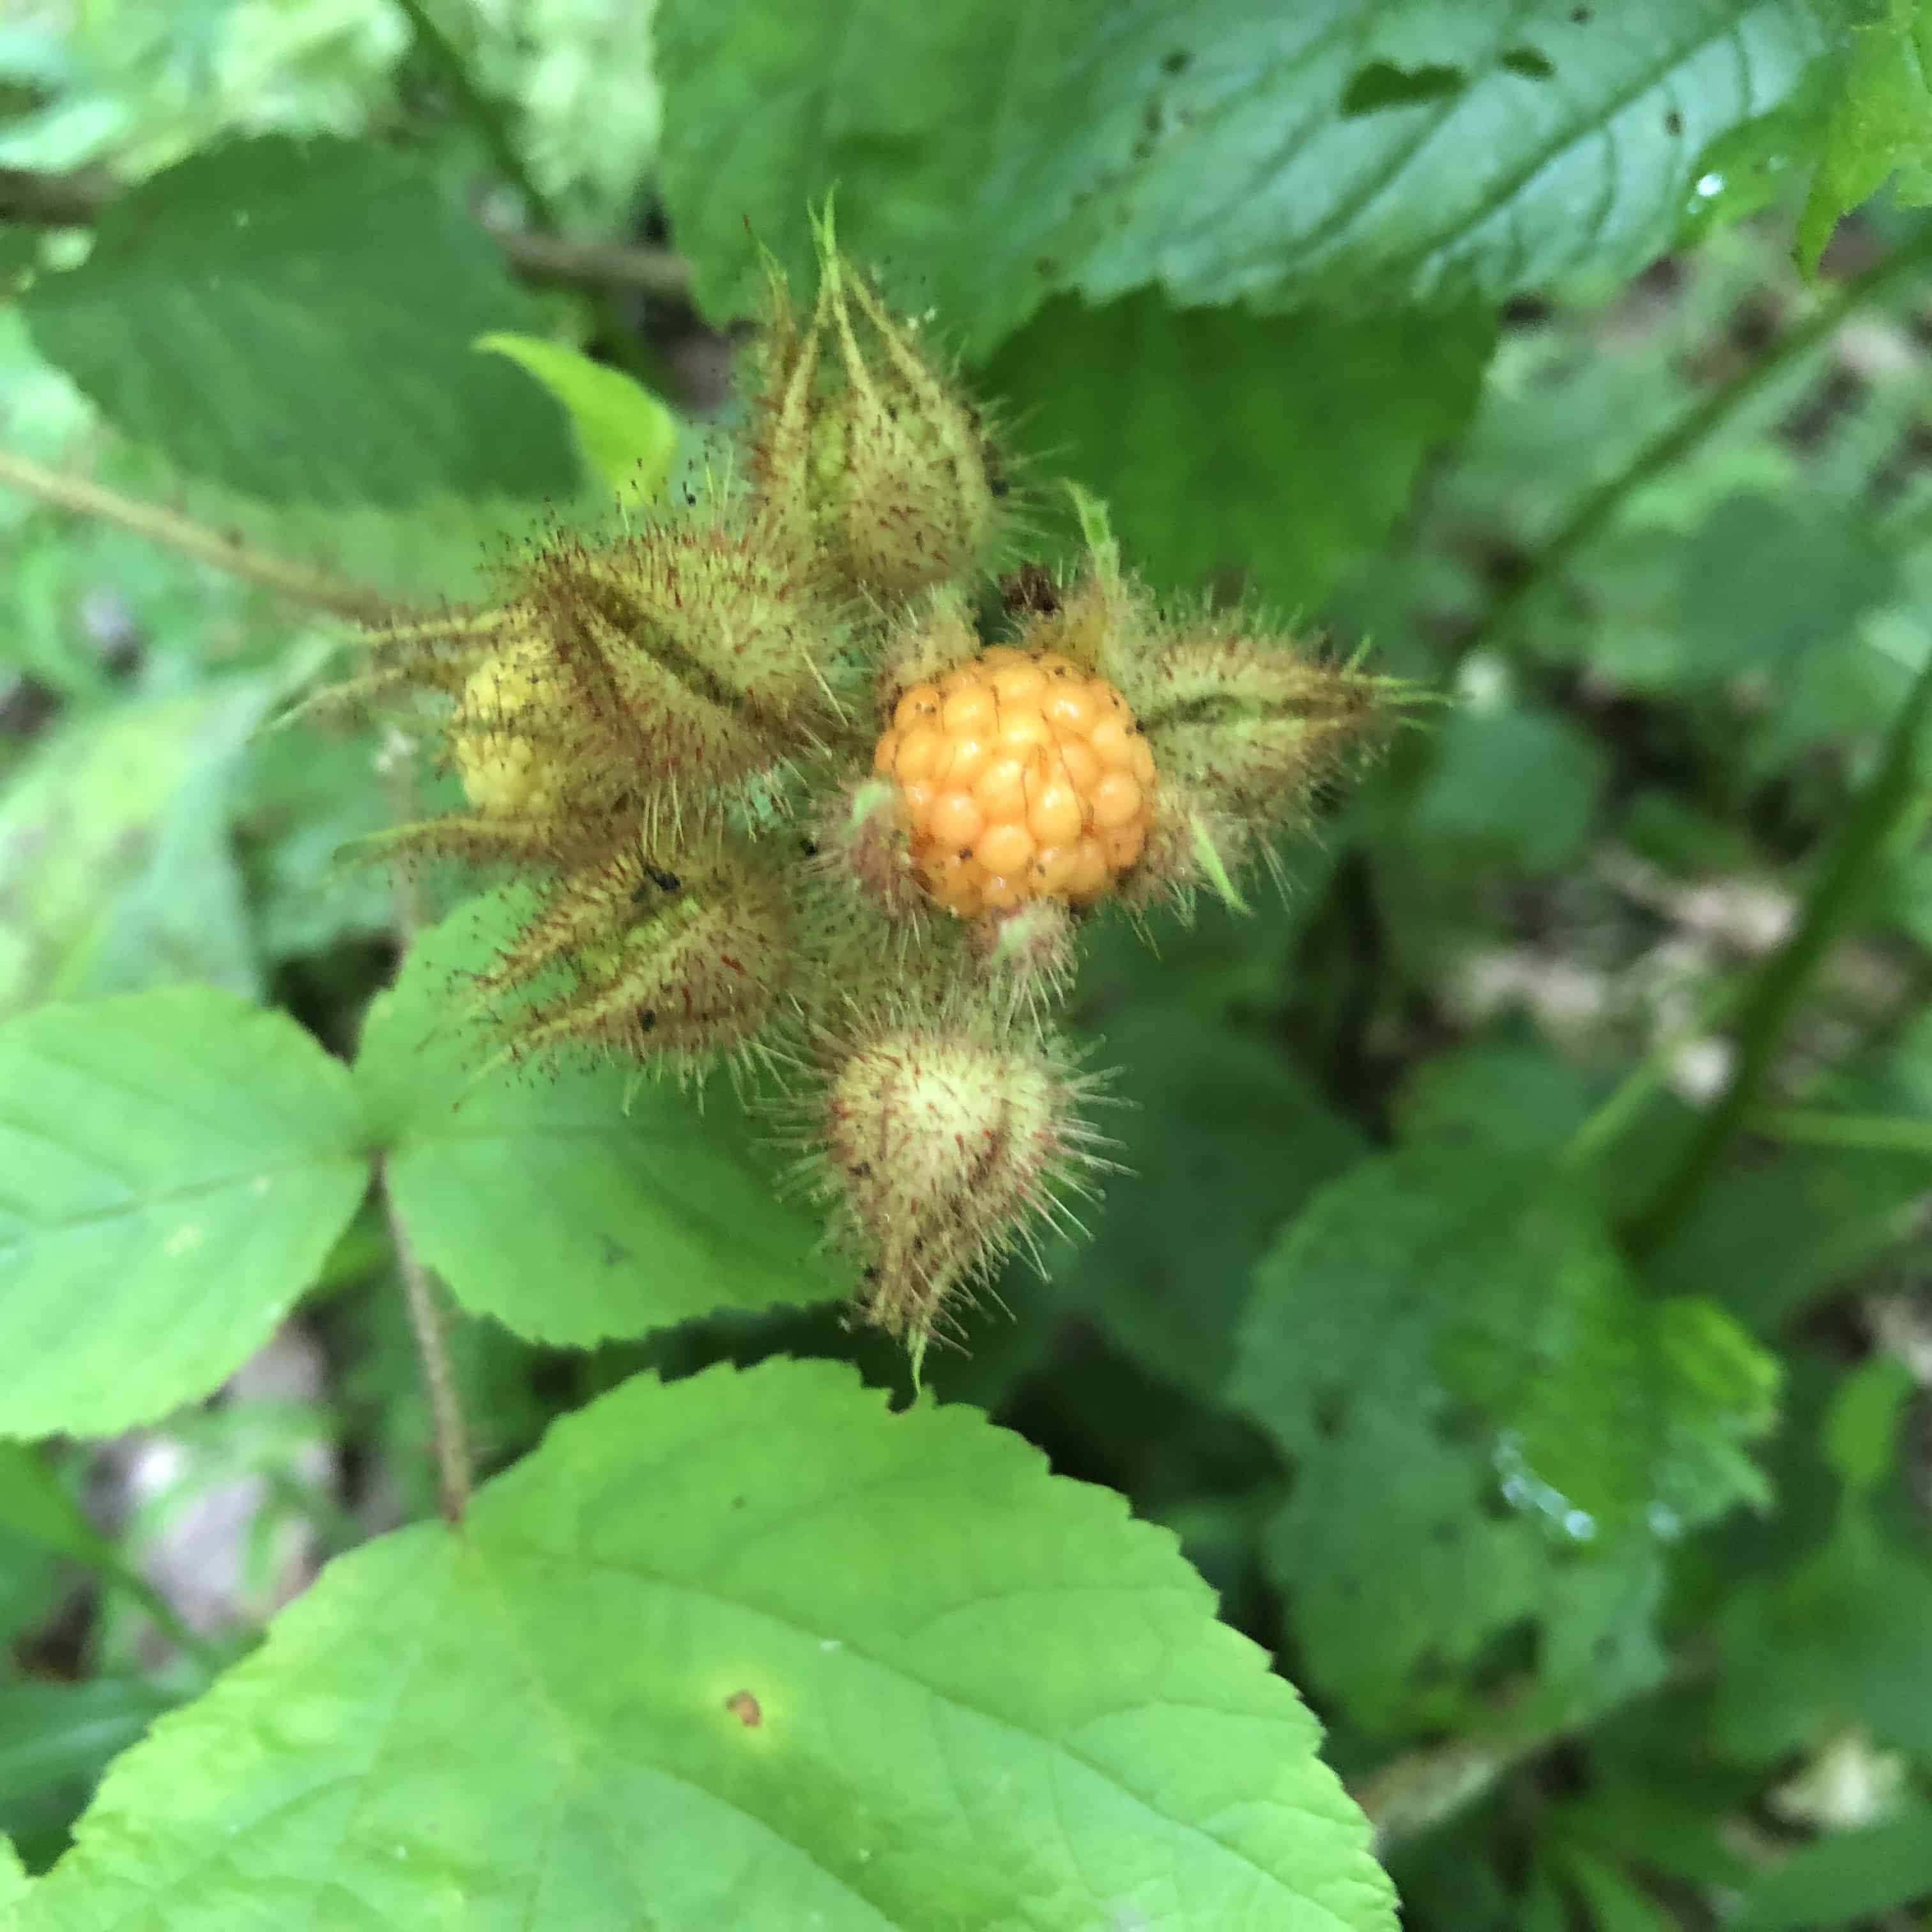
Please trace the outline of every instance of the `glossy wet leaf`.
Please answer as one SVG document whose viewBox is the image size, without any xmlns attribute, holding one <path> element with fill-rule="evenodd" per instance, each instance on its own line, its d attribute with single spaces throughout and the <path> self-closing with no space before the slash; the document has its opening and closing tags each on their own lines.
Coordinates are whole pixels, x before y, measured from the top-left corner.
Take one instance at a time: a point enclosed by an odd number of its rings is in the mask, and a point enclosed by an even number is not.
<svg viewBox="0 0 1932 1932">
<path fill-rule="evenodd" d="M 1932 200 L 1932 14 L 1919 0 L 1887 0 L 1876 16 L 1852 28 L 1847 39 L 1838 94 L 1830 112 L 1818 166 L 1799 224 L 1796 248 L 1800 262 L 1814 269 L 1839 218 L 1863 202 L 1895 176 L 1898 199 L 1910 205 Z"/>
<path fill-rule="evenodd" d="M 346 1070 L 285 1016 L 260 1012 L 214 988 L 182 986 L 93 1003 L 46 1006 L 0 1027 L 0 1435 L 107 1435 L 206 1395 L 264 1340 L 314 1276 L 368 1184 L 362 1123 Z"/>
<path fill-rule="evenodd" d="M 778 0 L 722 11 L 700 0 L 669 0 L 658 16 L 667 100 L 664 176 L 677 230 L 714 310 L 741 310 L 755 280 L 754 236 L 800 272 L 811 257 L 801 200 L 837 184 L 841 236 L 983 350 L 1058 291 L 1102 302 L 1154 283 L 1182 306 L 1243 302 L 1282 307 L 1347 292 L 1394 301 L 1610 284 L 1667 250 L 1695 202 L 1705 147 L 1796 92 L 1850 16 L 1842 0 L 1636 0 L 1610 9 L 1546 0 L 1522 8 L 1418 10 L 1400 0 L 1328 0 L 1292 9 L 1246 0 L 1178 8 L 1160 0 L 1091 0 L 1055 10 L 949 0 L 910 13 L 840 4 L 803 14 Z"/>
<path fill-rule="evenodd" d="M 380 1142 L 388 1149 L 388 1184 L 421 1259 L 442 1275 L 460 1301 L 532 1340 L 582 1347 L 610 1336 L 636 1336 L 715 1310 L 836 1299 L 850 1292 L 852 1271 L 825 1254 L 823 1217 L 777 1186 L 784 1156 L 774 1148 L 776 1121 L 749 1112 L 721 1075 L 698 1096 L 668 1079 L 631 1082 L 616 1064 L 519 1067 L 500 1060 L 501 1042 L 476 1010 L 473 982 L 511 931 L 505 898 L 472 901 L 416 942 L 396 988 L 376 1003 L 366 1025 L 356 1072 Z"/>
<path fill-rule="evenodd" d="M 1718 1312 L 1696 1305 L 1661 1314 L 1639 1301 L 1583 1204 L 1539 1190 L 1539 1167 L 1478 1148 L 1429 1149 L 1364 1162 L 1316 1193 L 1263 1259 L 1239 1336 L 1230 1394 L 1289 1456 L 1294 1477 L 1264 1548 L 1312 1672 L 1371 1726 L 1457 1713 L 1458 1685 L 1496 1634 L 1523 1622 L 1540 1626 L 1544 1694 L 1558 1703 L 1646 1682 L 1661 1664 L 1649 1633 L 1661 1580 L 1656 1540 L 1762 1487 L 1738 1444 L 1766 1423 L 1768 1363 Z"/>
<path fill-rule="evenodd" d="M 460 1537 L 430 1525 L 399 1532 L 340 1561 L 279 1622 L 266 1647 L 114 1768 L 64 1860 L 30 1900 L 20 1932 L 89 1932 L 164 1913 L 172 1932 L 313 1922 L 503 1929 L 536 1923 L 682 1931 L 934 1928 L 1280 1926 L 1291 1932 L 1382 1932 L 1394 1924 L 1393 1892 L 1367 1856 L 1366 1824 L 1316 1755 L 1316 1725 L 1257 1648 L 1215 1620 L 1212 1597 L 1162 1533 L 1130 1522 L 1114 1497 L 1048 1476 L 1040 1454 L 963 1408 L 892 1414 L 842 1366 L 774 1362 L 663 1386 L 641 1377 L 557 1426 L 538 1452 L 478 1496 Z"/>
</svg>

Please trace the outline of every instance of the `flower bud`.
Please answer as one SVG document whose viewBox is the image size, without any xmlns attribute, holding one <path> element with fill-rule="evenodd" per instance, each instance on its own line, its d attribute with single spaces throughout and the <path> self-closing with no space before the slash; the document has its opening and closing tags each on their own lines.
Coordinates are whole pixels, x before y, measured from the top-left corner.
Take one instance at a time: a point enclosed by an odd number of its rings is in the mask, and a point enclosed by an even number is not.
<svg viewBox="0 0 1932 1932">
<path fill-rule="evenodd" d="M 570 543 L 556 546 L 533 570 L 527 592 L 534 622 L 558 662 L 578 710 L 568 732 L 572 758 L 675 820 L 708 808 L 782 771 L 838 713 L 823 665 L 834 652 L 838 628 L 803 571 L 760 549 L 746 533 L 698 526 L 659 527 L 636 539 L 597 552 Z"/>
<path fill-rule="evenodd" d="M 1203 808 L 1248 824 L 1263 836 L 1304 815 L 1318 788 L 1386 730 L 1390 716 L 1391 681 L 1306 655 L 1285 640 L 1251 636 L 1210 625 L 1172 639 L 1152 662 L 1146 678 L 1144 719 L 1162 770 L 1196 794 Z"/>
<path fill-rule="evenodd" d="M 903 598 L 970 572 L 988 545 L 1005 490 L 978 411 L 958 395 L 920 341 L 916 323 L 893 316 L 835 248 L 828 220 L 818 230 L 821 292 L 809 326 L 800 328 L 781 276 L 772 274 L 771 314 L 762 350 L 763 380 L 752 407 L 750 464 L 760 524 L 793 540 L 808 532 L 837 572 L 856 588 L 885 602 Z"/>
<path fill-rule="evenodd" d="M 748 1048 L 777 1016 L 796 954 L 794 916 L 784 880 L 754 846 L 730 838 L 674 872 L 632 848 L 567 879 L 478 985 L 485 997 L 518 992 L 560 975 L 564 988 L 498 1014 L 513 1058 L 584 1047 L 643 1062 L 668 1058 L 686 1071 L 710 1056 Z"/>
<path fill-rule="evenodd" d="M 820 1133 L 826 1189 L 838 1204 L 848 1240 L 867 1266 L 862 1310 L 872 1322 L 922 1347 L 950 1294 L 1026 1237 L 1029 1221 L 1052 1216 L 1056 1189 L 1065 1183 L 1092 1135 L 1073 1112 L 1078 1089 L 1058 1053 L 1031 1035 L 985 1028 L 965 1019 L 891 1026 L 853 1046 L 837 1069 L 825 1101 Z"/>
</svg>

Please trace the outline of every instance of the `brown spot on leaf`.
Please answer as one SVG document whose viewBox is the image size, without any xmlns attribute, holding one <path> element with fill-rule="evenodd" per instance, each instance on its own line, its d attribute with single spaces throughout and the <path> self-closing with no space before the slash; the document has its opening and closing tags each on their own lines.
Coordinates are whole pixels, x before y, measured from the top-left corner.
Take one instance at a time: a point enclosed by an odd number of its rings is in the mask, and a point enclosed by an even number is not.
<svg viewBox="0 0 1932 1932">
<path fill-rule="evenodd" d="M 746 1728 L 757 1728 L 764 1722 L 762 1708 L 758 1700 L 751 1690 L 746 1689 L 736 1691 L 724 1700 L 724 1708 L 736 1717 Z"/>
</svg>

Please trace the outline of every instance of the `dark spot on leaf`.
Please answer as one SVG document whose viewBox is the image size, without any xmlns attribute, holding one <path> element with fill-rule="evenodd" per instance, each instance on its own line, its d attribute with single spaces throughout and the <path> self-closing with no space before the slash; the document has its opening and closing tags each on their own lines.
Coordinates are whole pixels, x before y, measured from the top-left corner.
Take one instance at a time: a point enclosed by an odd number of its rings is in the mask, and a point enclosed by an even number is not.
<svg viewBox="0 0 1932 1932">
<path fill-rule="evenodd" d="M 1331 1390 L 1323 1393 L 1316 1401 L 1312 1415 L 1313 1425 L 1318 1434 L 1330 1439 L 1340 1432 L 1346 1412 L 1345 1398 L 1340 1391 Z"/>
<path fill-rule="evenodd" d="M 1666 131 L 1674 137 L 1683 134 L 1684 125 L 1682 116 L 1678 110 L 1673 109 L 1666 112 L 1664 123 Z"/>
<path fill-rule="evenodd" d="M 1058 276 L 1060 270 L 1060 265 L 1057 258 L 1044 254 L 1036 257 L 1034 265 L 1036 273 L 1044 279 L 1052 279 Z"/>
<path fill-rule="evenodd" d="M 1539 51 L 1530 46 L 1521 46 L 1505 51 L 1498 58 L 1501 66 L 1525 78 L 1542 80 L 1554 77 L 1554 64 Z"/>
<path fill-rule="evenodd" d="M 1376 62 L 1356 72 L 1344 92 L 1341 104 L 1345 116 L 1358 116 L 1393 108 L 1455 98 L 1467 86 L 1467 76 L 1458 68 L 1442 64 L 1426 64 L 1406 70 L 1387 62 Z"/>
<path fill-rule="evenodd" d="M 629 1252 L 606 1234 L 599 1234 L 600 1258 L 602 1265 L 607 1268 L 614 1268 L 631 1260 Z"/>
<path fill-rule="evenodd" d="M 1175 50 L 1163 57 L 1161 64 L 1163 71 L 1170 74 L 1178 74 L 1185 70 L 1190 62 L 1191 56 L 1186 50 Z"/>
<path fill-rule="evenodd" d="M 749 1690 L 740 1690 L 725 1700 L 724 1708 L 735 1715 L 746 1728 L 756 1728 L 764 1722 L 762 1708 L 757 1697 Z"/>
<path fill-rule="evenodd" d="M 1593 17 L 1592 10 L 1589 7 L 1580 5 L 1573 8 L 1570 17 L 1573 23 L 1579 26 L 1588 24 Z"/>
</svg>

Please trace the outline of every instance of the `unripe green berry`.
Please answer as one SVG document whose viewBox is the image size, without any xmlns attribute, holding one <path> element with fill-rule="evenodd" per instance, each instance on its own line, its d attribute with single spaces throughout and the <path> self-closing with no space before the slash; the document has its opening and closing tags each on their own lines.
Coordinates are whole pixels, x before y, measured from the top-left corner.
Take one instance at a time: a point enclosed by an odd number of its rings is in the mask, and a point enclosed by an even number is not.
<svg viewBox="0 0 1932 1932">
<path fill-rule="evenodd" d="M 826 1178 L 852 1246 L 867 1266 L 863 1311 L 878 1326 L 922 1343 L 939 1320 L 946 1298 L 1023 1237 L 1029 1220 L 1052 1214 L 1054 1195 L 1089 1135 L 1073 1112 L 1077 1089 L 1059 1054 L 1027 1031 L 944 1021 L 890 1027 L 855 1045 L 838 1066 L 826 1100 L 820 1131 Z"/>
</svg>

